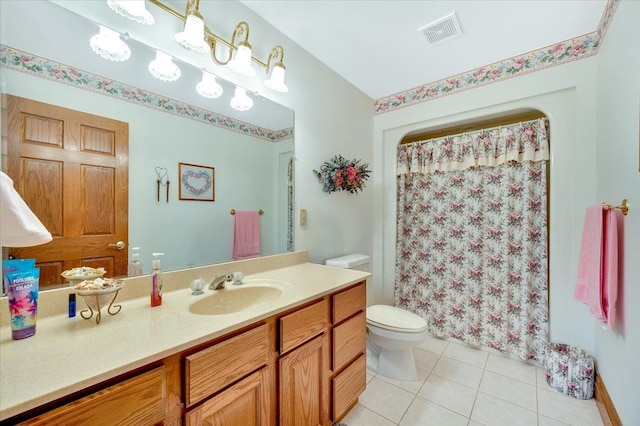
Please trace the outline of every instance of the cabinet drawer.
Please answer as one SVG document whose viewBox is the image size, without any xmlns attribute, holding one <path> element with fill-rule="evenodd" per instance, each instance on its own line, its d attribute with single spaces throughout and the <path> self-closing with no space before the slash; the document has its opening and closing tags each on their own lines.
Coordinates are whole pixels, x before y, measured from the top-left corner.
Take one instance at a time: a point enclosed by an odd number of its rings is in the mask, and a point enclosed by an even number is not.
<svg viewBox="0 0 640 426">
<path fill-rule="evenodd" d="M 105 389 L 21 423 L 21 425 L 58 425 L 62 426 L 84 424 L 96 425 L 100 424 L 127 425 L 154 424 L 162 423 L 165 418 L 165 372 L 164 367 L 159 367 L 153 370 L 111 386 Z"/>
<path fill-rule="evenodd" d="M 365 310 L 366 306 L 366 286 L 364 281 L 356 286 L 337 294 L 332 297 L 333 309 L 333 324 L 337 324 L 345 319 L 362 310 Z"/>
<path fill-rule="evenodd" d="M 332 369 L 335 372 L 339 370 L 347 363 L 358 355 L 365 353 L 366 347 L 366 321 L 364 311 L 360 313 L 348 320 L 338 326 L 334 327 L 332 331 L 333 335 Z"/>
<path fill-rule="evenodd" d="M 332 408 L 332 420 L 335 422 L 339 421 L 346 413 L 357 401 L 360 394 L 365 390 L 366 382 L 366 356 L 363 354 L 332 380 L 332 399 L 333 403 Z"/>
<path fill-rule="evenodd" d="M 280 338 L 279 349 L 281 355 L 322 332 L 328 327 L 329 319 L 328 301 L 324 299 L 312 305 L 282 317 L 279 321 Z"/>
<path fill-rule="evenodd" d="M 186 405 L 189 407 L 253 371 L 267 364 L 269 355 L 269 347 L 268 326 L 264 324 L 256 328 L 186 357 L 185 362 L 185 373 Z"/>
</svg>

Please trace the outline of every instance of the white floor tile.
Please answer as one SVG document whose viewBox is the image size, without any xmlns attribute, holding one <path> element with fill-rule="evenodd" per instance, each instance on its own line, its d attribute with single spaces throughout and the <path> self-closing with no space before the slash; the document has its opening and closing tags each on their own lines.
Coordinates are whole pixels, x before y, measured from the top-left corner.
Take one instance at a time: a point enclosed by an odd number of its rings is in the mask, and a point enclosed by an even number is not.
<svg viewBox="0 0 640 426">
<path fill-rule="evenodd" d="M 425 371 L 430 372 L 433 368 L 437 362 L 440 356 L 431 352 L 418 348 L 414 348 L 413 352 L 417 368 Z"/>
<path fill-rule="evenodd" d="M 448 379 L 444 378 L 432 373 L 425 382 L 418 395 L 448 409 L 456 412 L 468 418 L 471 412 L 477 392 L 476 390 Z"/>
<path fill-rule="evenodd" d="M 358 402 L 363 406 L 388 419 L 395 423 L 399 422 L 401 418 L 413 400 L 416 395 L 382 380 L 375 376 L 367 385 L 365 390 L 361 395 Z"/>
<path fill-rule="evenodd" d="M 545 368 L 537 367 L 536 368 L 536 385 L 541 388 L 548 387 L 548 385 L 546 381 L 545 372 Z"/>
<path fill-rule="evenodd" d="M 479 390 L 485 393 L 533 411 L 537 411 L 537 402 L 536 387 L 521 381 L 497 374 L 489 371 L 485 371 L 480 384 Z"/>
<path fill-rule="evenodd" d="M 414 394 L 417 394 L 420 389 L 429 375 L 430 372 L 419 369 L 418 368 L 417 373 L 418 376 L 416 380 L 402 380 L 391 378 L 381 374 L 378 374 L 376 377 L 384 381 L 395 385 L 405 390 Z"/>
<path fill-rule="evenodd" d="M 567 424 L 559 421 L 539 414 L 538 417 L 538 426 L 567 426 Z"/>
<path fill-rule="evenodd" d="M 537 414 L 533 411 L 528 410 L 495 397 L 479 392 L 473 409 L 471 418 L 486 425 L 497 426 L 537 426 Z"/>
<path fill-rule="evenodd" d="M 602 426 L 603 424 L 597 406 L 592 399 L 585 401 L 565 395 L 553 390 L 546 390 L 538 387 L 538 412 L 542 415 L 565 423 L 570 425 L 581 426 Z"/>
<path fill-rule="evenodd" d="M 428 336 L 428 338 L 422 343 L 417 346 L 418 348 L 423 349 L 436 354 L 441 355 L 449 344 L 445 339 L 434 337 L 436 336 Z"/>
<path fill-rule="evenodd" d="M 431 372 L 440 376 L 454 381 L 477 390 L 479 385 L 483 371 L 482 369 L 465 363 L 448 358 L 442 356 Z"/>
<path fill-rule="evenodd" d="M 527 364 L 522 361 L 510 359 L 500 355 L 490 354 L 487 361 L 485 369 L 502 375 L 534 385 L 536 384 L 536 367 L 533 365 Z"/>
<path fill-rule="evenodd" d="M 480 368 L 484 368 L 489 354 L 486 352 L 476 348 L 462 344 L 455 344 L 451 343 L 446 348 L 442 355 L 446 357 L 470 364 Z"/>
<path fill-rule="evenodd" d="M 357 404 L 343 419 L 340 423 L 344 423 L 350 426 L 395 426 L 396 424 L 359 404 Z"/>
<path fill-rule="evenodd" d="M 412 403 L 404 416 L 398 425 L 405 426 L 443 425 L 450 426 L 466 426 L 468 422 L 468 418 L 447 409 L 427 400 L 417 397 Z"/>
</svg>

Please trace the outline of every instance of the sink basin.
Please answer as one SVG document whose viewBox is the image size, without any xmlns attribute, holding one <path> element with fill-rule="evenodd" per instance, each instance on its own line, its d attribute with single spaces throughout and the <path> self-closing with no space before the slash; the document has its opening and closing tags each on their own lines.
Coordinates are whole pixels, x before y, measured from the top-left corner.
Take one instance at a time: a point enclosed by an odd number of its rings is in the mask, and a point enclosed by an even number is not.
<svg viewBox="0 0 640 426">
<path fill-rule="evenodd" d="M 256 279 L 254 280 L 245 280 L 242 285 L 236 286 L 228 283 L 224 289 L 216 290 L 212 294 L 201 299 L 191 304 L 188 310 L 192 313 L 200 315 L 216 315 L 231 314 L 246 311 L 269 304 L 278 300 L 291 285 L 287 282 L 275 280 Z"/>
</svg>

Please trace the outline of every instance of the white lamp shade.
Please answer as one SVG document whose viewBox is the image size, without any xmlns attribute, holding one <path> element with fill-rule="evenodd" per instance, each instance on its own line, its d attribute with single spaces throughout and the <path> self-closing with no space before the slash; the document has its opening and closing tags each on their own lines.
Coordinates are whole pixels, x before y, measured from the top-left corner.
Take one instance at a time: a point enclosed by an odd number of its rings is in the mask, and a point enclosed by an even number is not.
<svg viewBox="0 0 640 426">
<path fill-rule="evenodd" d="M 187 16 L 184 28 L 184 31 L 175 34 L 175 39 L 184 47 L 197 52 L 204 53 L 210 49 L 204 38 L 204 23 L 202 19 L 195 15 L 191 14 Z"/>
<path fill-rule="evenodd" d="M 235 92 L 235 96 L 231 100 L 230 104 L 233 109 L 239 111 L 246 111 L 252 108 L 253 104 L 253 100 L 248 96 L 244 88 L 236 87 Z"/>
<path fill-rule="evenodd" d="M 283 93 L 288 93 L 288 87 L 284 84 L 285 72 L 285 68 L 282 63 L 278 63 L 273 66 L 272 71 L 271 78 L 264 81 L 265 86 L 271 90 Z"/>
<path fill-rule="evenodd" d="M 154 23 L 155 21 L 153 17 L 146 9 L 144 0 L 107 0 L 108 6 L 115 12 L 129 19 L 142 24 L 150 25 Z"/>
<path fill-rule="evenodd" d="M 99 33 L 90 38 L 90 45 L 93 51 L 102 57 L 114 61 L 124 61 L 129 59 L 131 55 L 130 49 L 126 43 L 120 39 L 120 33 L 100 25 Z"/>
<path fill-rule="evenodd" d="M 202 80 L 197 84 L 196 89 L 198 93 L 202 96 L 206 98 L 217 98 L 222 95 L 223 90 L 221 86 L 216 82 L 215 76 L 203 70 L 202 75 Z"/>
<path fill-rule="evenodd" d="M 178 66 L 172 62 L 171 56 L 159 51 L 156 52 L 156 57 L 149 65 L 149 70 L 152 75 L 157 78 L 164 81 L 175 81 L 181 76 L 181 72 Z"/>
<path fill-rule="evenodd" d="M 41 222 L 30 209 L 14 188 L 12 180 L 4 172 L 0 172 L 0 245 L 7 247 L 24 247 L 33 246 L 46 243 L 52 240 L 52 236 L 47 230 Z"/>
<path fill-rule="evenodd" d="M 241 75 L 250 77 L 255 76 L 256 72 L 251 63 L 251 46 L 246 42 L 240 44 L 237 48 L 235 56 L 228 64 L 229 68 L 235 72 Z"/>
</svg>

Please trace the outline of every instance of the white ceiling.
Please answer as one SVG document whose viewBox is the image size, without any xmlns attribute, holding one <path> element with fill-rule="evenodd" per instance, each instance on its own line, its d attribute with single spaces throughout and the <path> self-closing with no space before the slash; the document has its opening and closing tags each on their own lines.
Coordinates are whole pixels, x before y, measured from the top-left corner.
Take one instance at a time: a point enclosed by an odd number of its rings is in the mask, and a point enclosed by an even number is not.
<svg viewBox="0 0 640 426">
<path fill-rule="evenodd" d="M 515 56 L 595 31 L 603 14 L 607 0 L 465 0 L 394 0 L 239 0 L 374 100 L 381 98 Z M 455 12 L 464 35 L 430 47 L 423 36 L 417 29 Z M 216 10 L 207 10 L 208 2 L 204 0 L 199 4 L 203 16 L 210 16 Z"/>
</svg>

